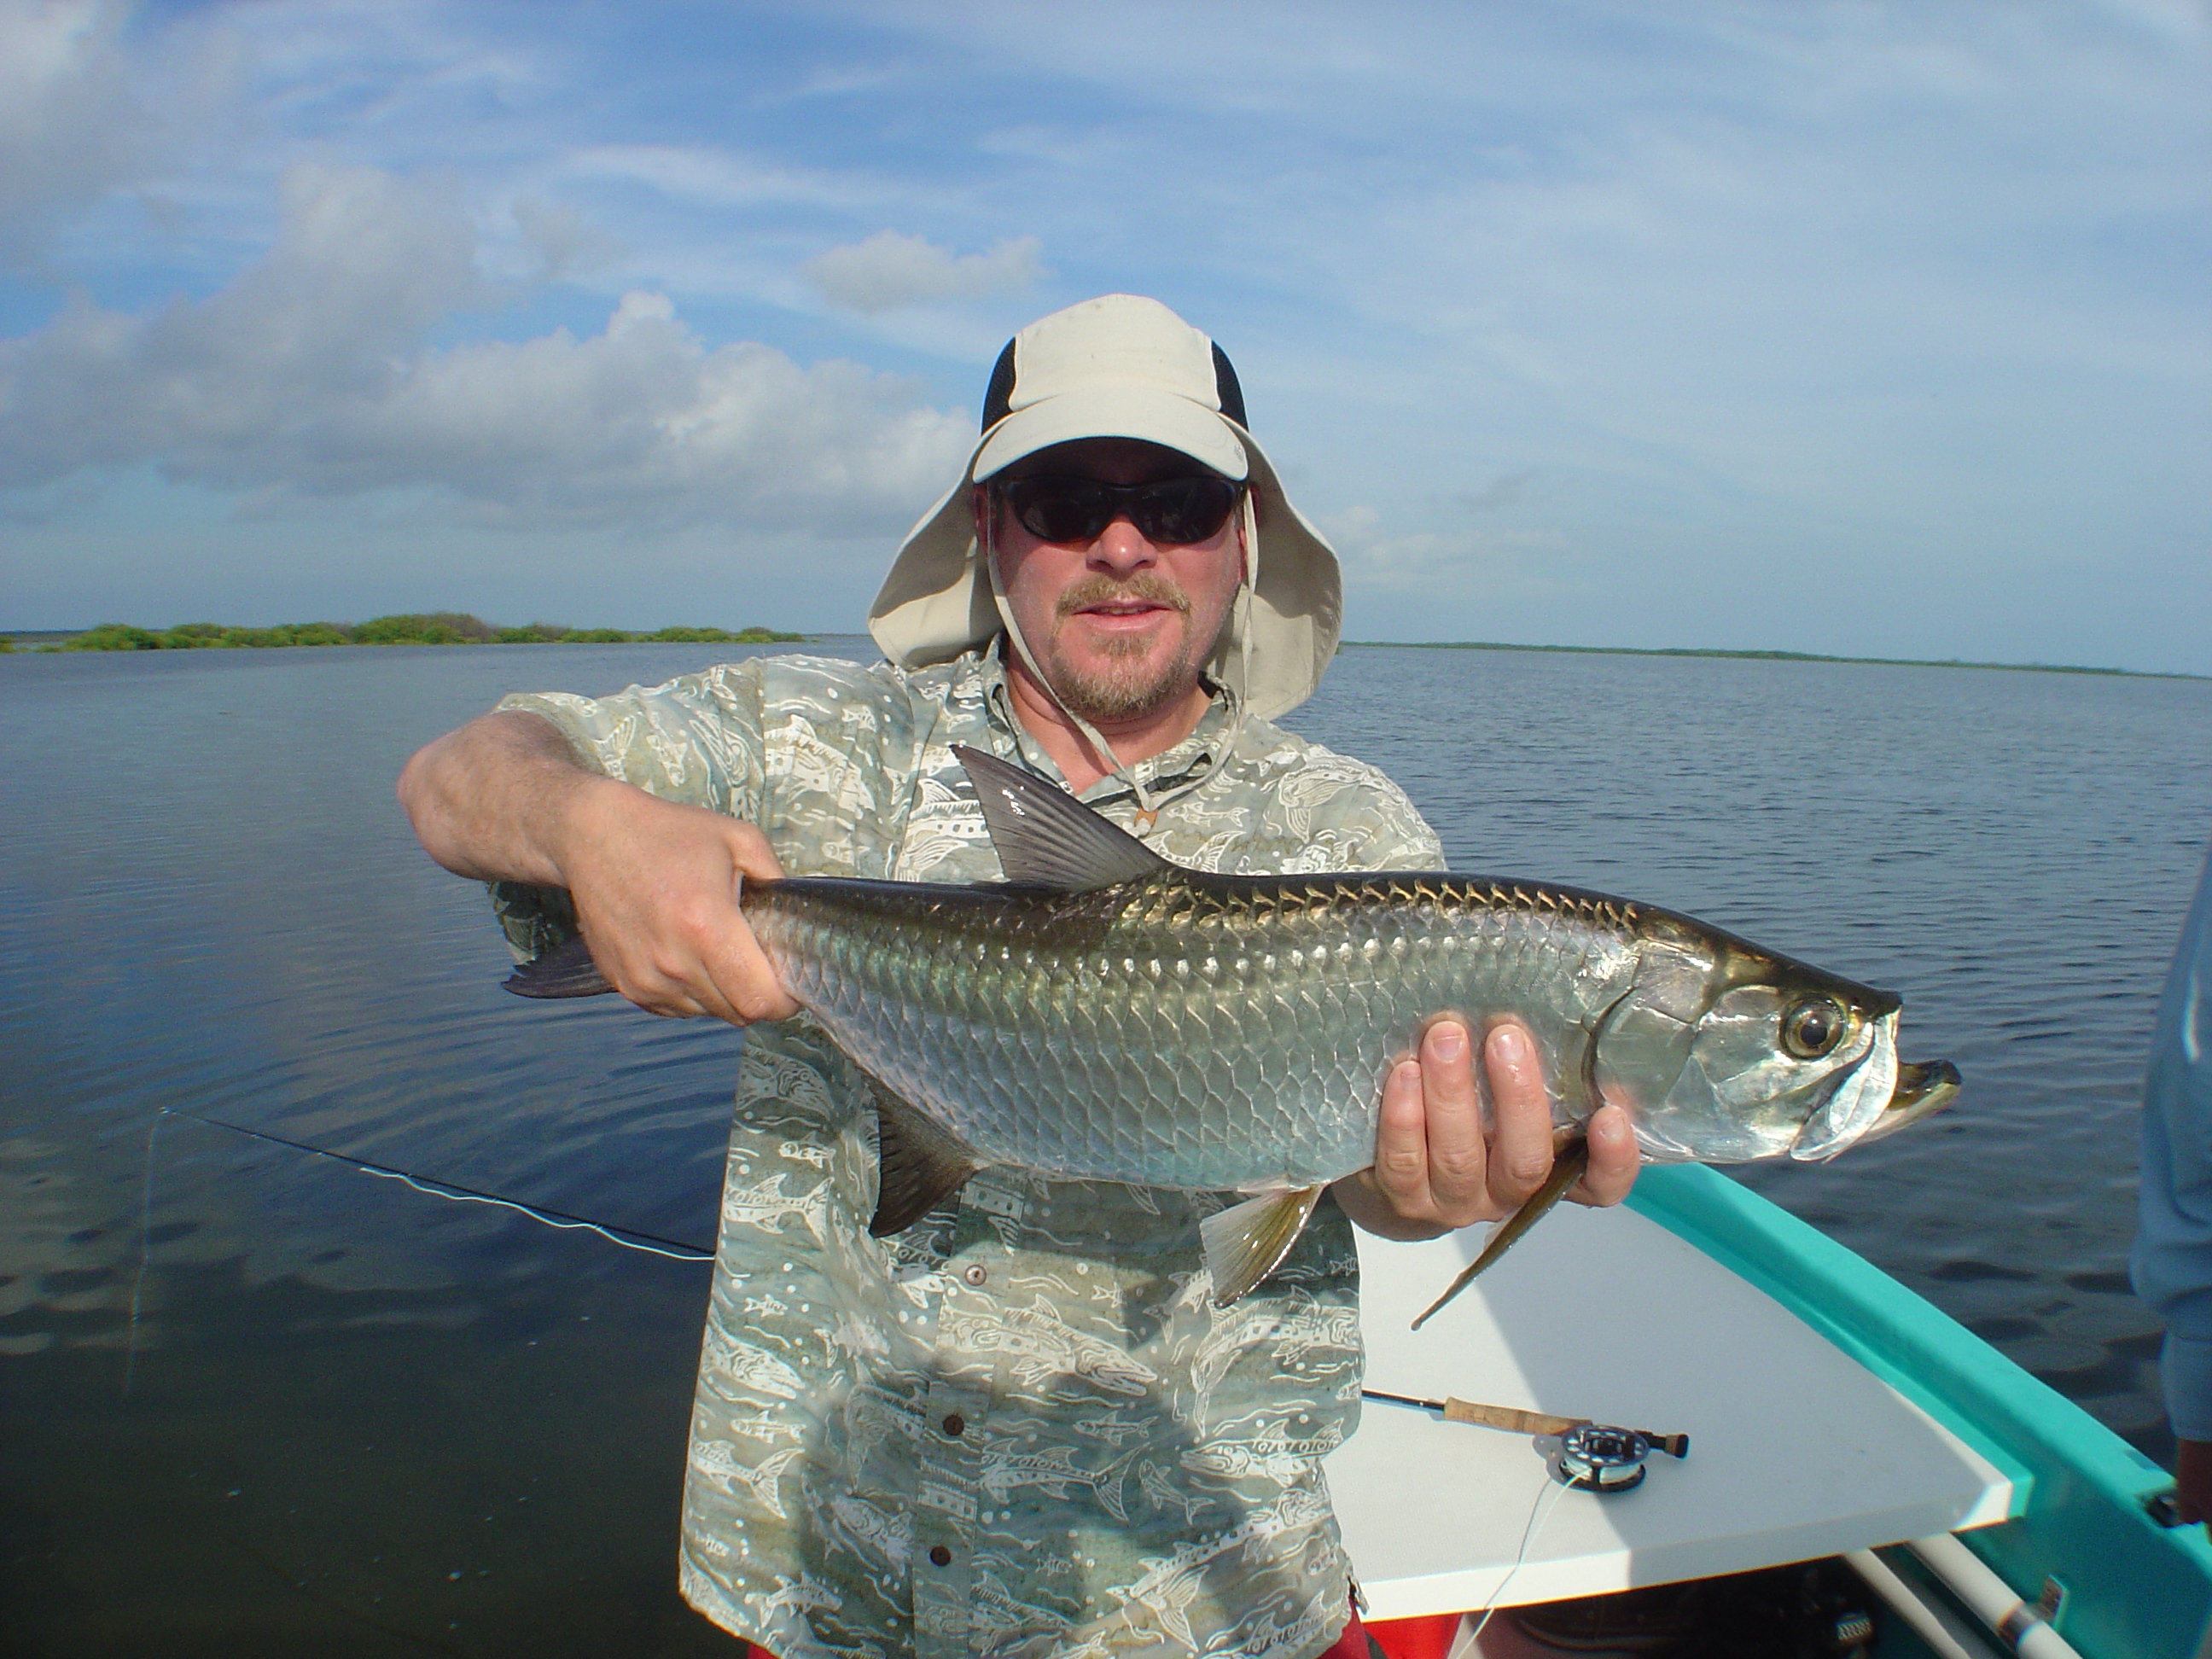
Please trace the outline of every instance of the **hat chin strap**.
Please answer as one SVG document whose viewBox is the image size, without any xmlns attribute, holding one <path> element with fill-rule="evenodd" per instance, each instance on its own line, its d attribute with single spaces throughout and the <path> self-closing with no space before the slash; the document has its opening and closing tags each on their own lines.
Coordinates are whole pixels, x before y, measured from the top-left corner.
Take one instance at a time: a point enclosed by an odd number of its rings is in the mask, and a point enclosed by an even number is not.
<svg viewBox="0 0 2212 1659">
<path fill-rule="evenodd" d="M 1006 633 L 1036 684 L 1065 718 L 1078 730 L 1110 772 L 1133 790 L 1140 809 L 1149 813 L 1152 809 L 1148 793 L 1121 761 L 1110 744 L 1090 721 L 1070 708 L 1054 686 L 1034 654 L 1015 618 L 1001 582 L 995 559 L 995 530 L 998 514 L 997 501 L 991 500 L 984 514 L 985 538 L 980 550 L 990 586 L 994 603 Z"/>
<path fill-rule="evenodd" d="M 1239 652 L 1239 684 L 1233 688 L 1231 726 L 1224 748 L 1231 750 L 1241 735 L 1249 703 L 1253 676 L 1254 632 L 1251 611 L 1255 603 L 1260 551 L 1255 494 L 1248 477 L 1247 486 L 1241 495 L 1240 506 L 1243 560 L 1242 580 L 1232 603 L 1232 616 L 1237 628 Z"/>
<path fill-rule="evenodd" d="M 1130 787 L 1147 823 L 1158 813 L 1150 792 L 1120 758 L 1101 732 L 1062 699 L 1037 660 L 1016 620 L 1002 585 L 995 558 L 996 501 L 992 501 L 984 515 L 984 538 L 979 550 L 1001 625 L 1034 681 L 1109 767 L 1110 774 Z M 1250 490 L 1245 490 L 1239 504 L 1245 568 L 1231 610 L 1238 638 L 1240 678 L 1246 687 L 1251 681 L 1252 633 L 1249 611 L 1255 595 L 1258 549 L 1256 519 Z M 1222 745 L 1224 752 L 1233 749 L 1245 720 L 1246 698 L 1241 688 L 1229 688 L 1233 724 Z"/>
</svg>

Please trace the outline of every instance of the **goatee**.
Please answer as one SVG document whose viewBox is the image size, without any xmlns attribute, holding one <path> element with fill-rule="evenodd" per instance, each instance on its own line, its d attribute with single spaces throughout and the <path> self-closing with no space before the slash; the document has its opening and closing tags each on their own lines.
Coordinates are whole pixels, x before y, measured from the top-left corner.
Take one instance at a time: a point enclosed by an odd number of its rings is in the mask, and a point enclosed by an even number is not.
<svg viewBox="0 0 2212 1659">
<path fill-rule="evenodd" d="M 1054 637 L 1047 642 L 1042 662 L 1054 692 L 1070 712 L 1095 723 L 1108 723 L 1139 716 L 1172 700 L 1192 681 L 1201 658 L 1187 629 L 1181 648 L 1157 664 L 1145 661 L 1154 642 L 1143 635 L 1107 635 L 1097 642 L 1094 653 L 1107 659 L 1103 665 L 1077 669 L 1060 649 L 1062 629 L 1077 613 L 1095 605 L 1130 598 L 1168 608 L 1188 620 L 1191 606 L 1188 596 L 1175 584 L 1152 572 L 1139 571 L 1124 581 L 1094 574 L 1074 583 L 1058 598 Z"/>
</svg>

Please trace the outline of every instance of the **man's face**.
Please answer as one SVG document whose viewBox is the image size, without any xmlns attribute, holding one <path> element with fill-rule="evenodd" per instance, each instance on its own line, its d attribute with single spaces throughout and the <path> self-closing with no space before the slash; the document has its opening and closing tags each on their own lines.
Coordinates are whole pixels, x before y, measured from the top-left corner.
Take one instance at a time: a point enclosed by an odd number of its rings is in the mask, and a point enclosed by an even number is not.
<svg viewBox="0 0 2212 1659">
<path fill-rule="evenodd" d="M 992 536 L 1000 583 L 1014 617 L 1052 690 L 1066 707 L 1093 722 L 1112 723 L 1141 717 L 1189 695 L 1224 629 L 1244 569 L 1240 513 L 1232 512 L 1216 533 L 1195 544 L 1154 543 L 1121 514 L 1089 541 L 1048 542 L 1024 526 L 994 489 L 986 485 L 975 494 L 979 538 L 983 536 L 987 514 L 997 514 Z M 1133 440 L 1097 439 L 1060 445 L 1024 459 L 993 481 L 994 486 L 1033 477 L 1078 477 L 1124 486 L 1214 474 L 1180 452 Z"/>
</svg>

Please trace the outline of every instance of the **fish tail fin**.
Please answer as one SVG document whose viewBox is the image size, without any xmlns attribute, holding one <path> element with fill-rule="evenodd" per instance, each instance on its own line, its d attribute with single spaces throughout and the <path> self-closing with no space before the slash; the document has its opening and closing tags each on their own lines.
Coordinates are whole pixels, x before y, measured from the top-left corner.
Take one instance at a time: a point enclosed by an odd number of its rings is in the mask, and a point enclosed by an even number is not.
<svg viewBox="0 0 2212 1659">
<path fill-rule="evenodd" d="M 1205 1257 L 1213 1284 L 1213 1301 L 1218 1307 L 1227 1307 L 1246 1295 L 1279 1267 L 1302 1233 L 1325 1187 L 1315 1187 L 1262 1194 L 1203 1218 L 1200 1229 Z"/>
<path fill-rule="evenodd" d="M 517 968 L 501 982 L 502 988 L 520 996 L 538 999 L 578 998 L 612 993 L 616 988 L 604 975 L 592 955 L 587 941 L 580 933 Z"/>
<path fill-rule="evenodd" d="M 1544 1184 L 1494 1231 L 1480 1255 L 1425 1310 L 1412 1322 L 1412 1328 L 1418 1329 L 1523 1237 L 1542 1216 L 1549 1212 L 1586 1170 L 1589 1159 L 1588 1137 L 1579 1134 L 1556 1152 L 1552 1170 Z"/>
</svg>

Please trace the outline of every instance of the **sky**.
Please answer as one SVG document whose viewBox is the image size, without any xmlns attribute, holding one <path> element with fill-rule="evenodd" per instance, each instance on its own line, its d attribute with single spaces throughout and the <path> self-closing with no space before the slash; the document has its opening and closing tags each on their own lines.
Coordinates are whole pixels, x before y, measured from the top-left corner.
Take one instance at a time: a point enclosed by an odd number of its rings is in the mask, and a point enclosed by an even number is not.
<svg viewBox="0 0 2212 1659">
<path fill-rule="evenodd" d="M 1345 562 L 1347 638 L 1749 649 L 2212 672 L 2212 15 L 2198 0 L 1534 0 L 1485 4 L 1176 3 L 419 3 L 303 0 L 202 4 L 0 0 L 0 627 L 277 622 L 454 608 L 502 623 L 856 629 L 902 532 L 958 477 L 996 352 L 1027 321 L 1101 292 L 1155 295 L 1213 337 L 1236 362 L 1258 441 Z"/>
</svg>

